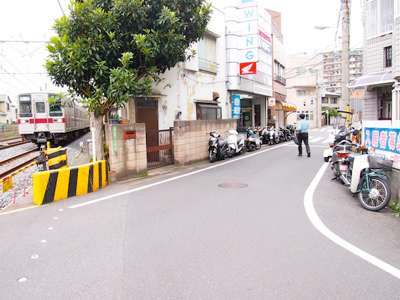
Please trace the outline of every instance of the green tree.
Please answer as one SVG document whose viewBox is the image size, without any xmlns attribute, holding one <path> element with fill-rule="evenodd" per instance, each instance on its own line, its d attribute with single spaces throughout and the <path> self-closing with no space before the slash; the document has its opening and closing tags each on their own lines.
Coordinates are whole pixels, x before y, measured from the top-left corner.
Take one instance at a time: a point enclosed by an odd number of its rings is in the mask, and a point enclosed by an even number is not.
<svg viewBox="0 0 400 300">
<path fill-rule="evenodd" d="M 54 29 L 58 35 L 51 38 L 47 47 L 49 54 L 45 66 L 55 85 L 68 88 L 69 94 L 75 99 L 79 99 L 95 115 L 96 155 L 98 159 L 103 159 L 102 134 L 103 117 L 111 107 L 119 108 L 124 106 L 129 99 L 139 95 L 149 95 L 153 84 L 159 84 L 162 80 L 161 75 L 179 62 L 187 60 L 196 53 L 187 51 L 191 45 L 203 37 L 211 15 L 210 5 L 203 0 L 74 0 L 69 7 L 69 16 L 65 15 L 55 21 Z"/>
</svg>

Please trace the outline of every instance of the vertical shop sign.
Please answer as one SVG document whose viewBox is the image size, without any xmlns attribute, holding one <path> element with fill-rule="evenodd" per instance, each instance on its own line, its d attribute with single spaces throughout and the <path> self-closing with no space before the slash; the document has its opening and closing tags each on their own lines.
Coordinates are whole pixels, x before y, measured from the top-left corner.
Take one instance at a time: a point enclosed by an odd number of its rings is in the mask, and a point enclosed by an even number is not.
<svg viewBox="0 0 400 300">
<path fill-rule="evenodd" d="M 117 148 L 118 150 L 117 143 L 117 127 L 115 126 L 113 126 L 113 145 L 114 153 L 117 153 Z"/>
<path fill-rule="evenodd" d="M 240 114 L 241 106 L 240 95 L 233 95 L 232 98 L 232 118 L 236 119 L 240 119 Z"/>
</svg>

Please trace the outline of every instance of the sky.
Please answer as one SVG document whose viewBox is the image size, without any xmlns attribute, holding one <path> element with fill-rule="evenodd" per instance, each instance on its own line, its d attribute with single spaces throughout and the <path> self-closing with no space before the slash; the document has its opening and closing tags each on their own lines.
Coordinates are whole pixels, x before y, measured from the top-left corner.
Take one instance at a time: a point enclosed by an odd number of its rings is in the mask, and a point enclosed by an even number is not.
<svg viewBox="0 0 400 300">
<path fill-rule="evenodd" d="M 0 94 L 8 94 L 15 105 L 18 94 L 32 91 L 47 90 L 61 91 L 61 88 L 53 86 L 43 66 L 48 53 L 46 49 L 46 41 L 55 34 L 52 28 L 55 19 L 60 18 L 64 13 L 68 14 L 69 0 L 14 0 L 3 3 L 0 13 Z M 282 31 L 284 38 L 284 46 L 287 54 L 312 53 L 326 52 L 335 49 L 340 49 L 340 38 L 335 42 L 336 29 L 340 10 L 341 0 L 258 0 L 263 2 L 263 6 L 282 13 Z M 350 35 L 350 48 L 362 47 L 361 0 L 352 0 Z M 326 26 L 330 28 L 322 30 L 316 30 L 314 26 Z"/>
</svg>

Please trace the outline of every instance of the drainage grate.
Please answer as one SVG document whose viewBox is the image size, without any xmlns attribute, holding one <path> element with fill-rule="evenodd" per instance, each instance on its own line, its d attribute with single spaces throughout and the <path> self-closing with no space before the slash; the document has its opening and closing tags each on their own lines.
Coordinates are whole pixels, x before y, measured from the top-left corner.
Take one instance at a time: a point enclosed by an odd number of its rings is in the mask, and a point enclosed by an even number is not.
<svg viewBox="0 0 400 300">
<path fill-rule="evenodd" d="M 217 185 L 222 188 L 243 188 L 248 187 L 248 185 L 243 183 L 224 183 Z"/>
</svg>

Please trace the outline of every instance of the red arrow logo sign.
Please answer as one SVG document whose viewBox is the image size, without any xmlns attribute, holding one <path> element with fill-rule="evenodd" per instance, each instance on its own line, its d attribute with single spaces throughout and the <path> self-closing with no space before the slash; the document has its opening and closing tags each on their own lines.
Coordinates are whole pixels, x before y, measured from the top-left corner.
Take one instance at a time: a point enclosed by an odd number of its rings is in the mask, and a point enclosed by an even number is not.
<svg viewBox="0 0 400 300">
<path fill-rule="evenodd" d="M 256 62 L 248 62 L 244 63 L 240 63 L 239 65 L 240 71 L 240 75 L 247 75 L 256 74 Z"/>
</svg>

